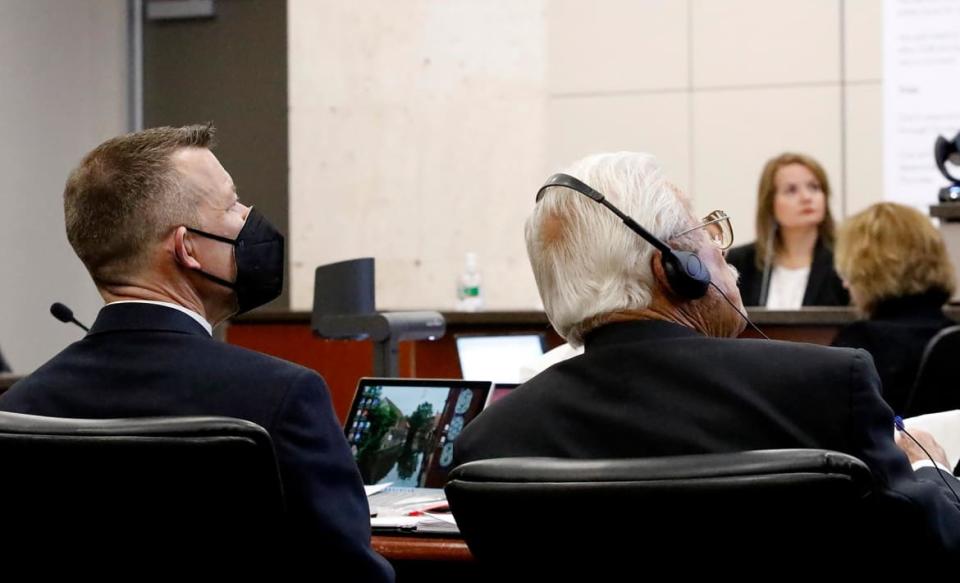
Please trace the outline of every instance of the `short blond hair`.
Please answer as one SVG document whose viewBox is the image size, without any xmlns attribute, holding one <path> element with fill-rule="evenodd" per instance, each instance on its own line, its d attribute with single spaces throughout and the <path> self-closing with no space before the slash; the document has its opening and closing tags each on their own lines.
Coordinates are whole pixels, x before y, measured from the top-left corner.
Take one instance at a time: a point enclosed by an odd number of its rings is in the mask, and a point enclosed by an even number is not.
<svg viewBox="0 0 960 583">
<path fill-rule="evenodd" d="M 211 124 L 180 127 L 159 127 L 112 138 L 88 153 L 68 178 L 64 193 L 64 209 L 67 237 L 72 247 L 98 285 L 110 283 L 138 269 L 152 243 L 159 241 L 175 226 L 196 224 L 197 216 L 195 196 L 181 188 L 180 177 L 171 160 L 172 154 L 185 147 L 212 148 L 215 129 Z"/>
<path fill-rule="evenodd" d="M 878 203 L 848 219 L 839 229 L 835 251 L 836 270 L 851 289 L 861 311 L 871 315 L 881 302 L 893 298 L 930 292 L 942 292 L 945 301 L 954 294 L 955 276 L 943 239 L 928 217 L 913 208 L 893 203 Z"/>
</svg>

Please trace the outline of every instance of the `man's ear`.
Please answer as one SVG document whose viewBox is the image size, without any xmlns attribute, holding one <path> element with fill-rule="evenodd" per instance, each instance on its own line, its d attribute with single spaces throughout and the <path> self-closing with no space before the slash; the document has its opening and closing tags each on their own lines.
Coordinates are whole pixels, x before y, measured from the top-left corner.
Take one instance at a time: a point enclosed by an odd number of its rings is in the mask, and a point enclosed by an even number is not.
<svg viewBox="0 0 960 583">
<path fill-rule="evenodd" d="M 191 269 L 202 270 L 202 264 L 195 258 L 195 249 L 194 245 L 185 226 L 177 227 L 173 235 L 174 241 L 174 251 L 178 263 L 187 268 Z"/>
<path fill-rule="evenodd" d="M 658 250 L 654 250 L 650 259 L 650 267 L 655 281 L 660 289 L 663 290 L 664 295 L 672 296 L 676 295 L 670 284 L 665 270 L 663 265 L 662 256 L 662 252 Z"/>
</svg>

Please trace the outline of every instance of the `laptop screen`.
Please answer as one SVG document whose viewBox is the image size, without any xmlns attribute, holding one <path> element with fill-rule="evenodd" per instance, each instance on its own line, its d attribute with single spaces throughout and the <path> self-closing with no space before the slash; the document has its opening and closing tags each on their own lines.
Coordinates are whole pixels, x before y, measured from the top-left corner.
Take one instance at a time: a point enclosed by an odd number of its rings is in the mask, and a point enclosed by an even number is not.
<svg viewBox="0 0 960 583">
<path fill-rule="evenodd" d="M 345 434 L 366 485 L 389 483 L 394 487 L 415 487 L 442 488 L 452 464 L 453 445 L 462 430 L 483 408 L 491 389 L 491 382 L 452 380 L 365 378 L 360 380 L 353 404 L 345 426 Z"/>
<path fill-rule="evenodd" d="M 518 334 L 514 335 L 484 336 L 457 336 L 456 341 L 463 379 L 482 379 L 500 383 L 520 383 L 520 368 L 536 361 L 544 352 L 544 337 L 539 334 Z"/>
<path fill-rule="evenodd" d="M 496 383 L 491 391 L 487 400 L 486 406 L 489 406 L 507 395 L 519 386 L 517 383 Z"/>
</svg>

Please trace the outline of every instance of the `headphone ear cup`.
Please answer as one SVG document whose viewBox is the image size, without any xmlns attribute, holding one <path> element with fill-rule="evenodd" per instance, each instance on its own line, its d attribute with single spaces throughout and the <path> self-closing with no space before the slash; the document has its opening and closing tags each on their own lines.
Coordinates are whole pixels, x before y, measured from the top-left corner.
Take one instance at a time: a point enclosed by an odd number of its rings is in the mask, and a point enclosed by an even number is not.
<svg viewBox="0 0 960 583">
<path fill-rule="evenodd" d="M 666 274 L 668 282 L 675 294 L 686 299 L 698 299 L 706 295 L 711 280 L 709 270 L 695 253 L 684 251 L 672 251 L 671 254 L 662 254 L 662 265 Z"/>
</svg>

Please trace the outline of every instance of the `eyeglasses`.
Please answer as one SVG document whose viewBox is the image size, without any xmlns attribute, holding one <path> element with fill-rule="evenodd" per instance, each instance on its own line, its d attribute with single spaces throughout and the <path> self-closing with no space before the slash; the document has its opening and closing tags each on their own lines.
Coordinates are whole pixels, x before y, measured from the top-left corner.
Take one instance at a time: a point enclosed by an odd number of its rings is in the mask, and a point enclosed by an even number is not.
<svg viewBox="0 0 960 583">
<path fill-rule="evenodd" d="M 734 241 L 734 237 L 731 223 L 727 214 L 723 211 L 719 210 L 715 210 L 706 216 L 700 224 L 684 231 L 674 237 L 679 237 L 702 228 L 707 230 L 707 233 L 712 243 L 721 250 L 726 250 L 731 247 Z"/>
</svg>

